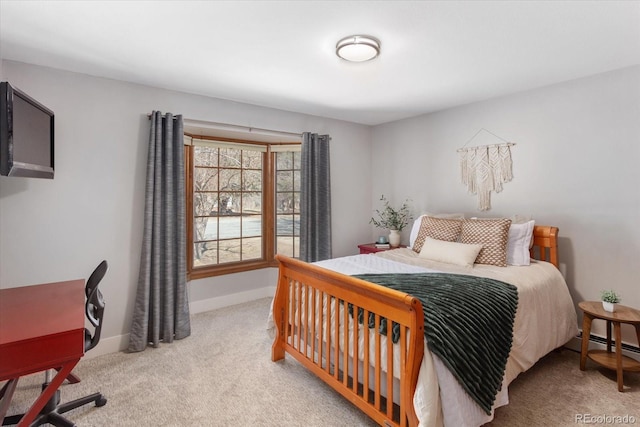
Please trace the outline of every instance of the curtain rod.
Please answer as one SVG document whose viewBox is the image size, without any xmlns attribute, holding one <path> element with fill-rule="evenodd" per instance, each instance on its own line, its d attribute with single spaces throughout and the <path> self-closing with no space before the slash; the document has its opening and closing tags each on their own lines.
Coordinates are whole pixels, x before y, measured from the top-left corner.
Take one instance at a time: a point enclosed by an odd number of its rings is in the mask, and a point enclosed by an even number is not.
<svg viewBox="0 0 640 427">
<path fill-rule="evenodd" d="M 252 127 L 223 123 L 213 122 L 191 119 L 184 119 L 183 122 L 185 126 L 194 126 L 203 128 L 220 130 L 239 131 L 276 136 L 285 136 L 302 138 L 302 133 L 298 133 L 274 130 L 264 128 Z M 150 120 L 152 115 L 148 113 L 148 119 Z"/>
</svg>

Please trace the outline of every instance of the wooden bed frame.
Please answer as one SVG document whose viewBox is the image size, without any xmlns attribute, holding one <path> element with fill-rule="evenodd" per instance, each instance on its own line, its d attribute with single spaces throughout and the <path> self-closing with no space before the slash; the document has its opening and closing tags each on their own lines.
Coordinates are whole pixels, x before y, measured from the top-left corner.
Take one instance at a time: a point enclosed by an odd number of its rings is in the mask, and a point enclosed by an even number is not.
<svg viewBox="0 0 640 427">
<path fill-rule="evenodd" d="M 418 420 L 412 403 L 424 350 L 424 327 L 423 310 L 420 301 L 412 296 L 278 254 L 279 278 L 273 305 L 273 316 L 277 331 L 272 348 L 272 361 L 281 360 L 288 353 L 382 426 L 417 426 Z M 532 258 L 547 261 L 558 267 L 557 244 L 558 227 L 534 226 Z M 379 327 L 384 318 L 400 325 L 399 358 L 381 356 L 386 346 L 386 355 L 393 355 L 393 343 L 379 332 Z M 352 340 L 349 336 L 350 313 L 357 313 L 362 310 L 366 320 L 373 313 L 374 327 L 370 328 L 365 321 L 361 328 L 352 327 Z M 363 360 L 358 360 L 359 339 L 364 340 L 363 349 L 374 349 L 373 356 L 365 350 Z M 394 389 L 394 376 L 385 374 L 394 371 L 394 363 L 399 365 L 400 378 Z M 333 307 L 334 318 L 329 313 Z"/>
</svg>

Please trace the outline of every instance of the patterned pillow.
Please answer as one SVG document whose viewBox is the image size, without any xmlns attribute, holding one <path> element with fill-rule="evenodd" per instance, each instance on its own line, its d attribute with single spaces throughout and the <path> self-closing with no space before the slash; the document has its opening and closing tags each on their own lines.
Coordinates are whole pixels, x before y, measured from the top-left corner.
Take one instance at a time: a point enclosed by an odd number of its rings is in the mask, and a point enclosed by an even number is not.
<svg viewBox="0 0 640 427">
<path fill-rule="evenodd" d="M 422 219 L 421 226 L 413 246 L 413 250 L 419 254 L 427 237 L 438 240 L 453 242 L 458 241 L 463 223 L 463 220 L 457 219 L 437 218 L 428 216 L 424 216 Z"/>
<path fill-rule="evenodd" d="M 463 221 L 460 237 L 460 242 L 470 244 L 482 244 L 483 248 L 478 255 L 475 262 L 479 264 L 486 264 L 504 267 L 507 266 L 507 246 L 509 229 L 512 221 L 505 218 L 503 219 L 472 219 Z"/>
<path fill-rule="evenodd" d="M 465 219 L 464 213 L 444 213 L 436 214 L 425 212 L 425 213 L 416 218 L 413 223 L 410 234 L 409 242 L 409 246 L 413 247 L 418 234 L 422 223 L 422 219 L 427 216 L 438 218 L 455 219 Z"/>
</svg>

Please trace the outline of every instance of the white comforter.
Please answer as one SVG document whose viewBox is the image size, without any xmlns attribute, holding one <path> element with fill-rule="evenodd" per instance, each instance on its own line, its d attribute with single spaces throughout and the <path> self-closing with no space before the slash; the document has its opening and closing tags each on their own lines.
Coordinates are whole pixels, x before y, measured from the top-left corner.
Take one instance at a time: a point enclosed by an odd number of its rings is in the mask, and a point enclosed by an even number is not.
<svg viewBox="0 0 640 427">
<path fill-rule="evenodd" d="M 403 248 L 370 255 L 357 255 L 318 262 L 316 265 L 345 274 L 436 272 L 446 272 L 493 278 L 513 284 L 518 288 L 519 301 L 514 326 L 514 334 L 512 348 L 507 364 L 502 390 L 497 396 L 494 408 L 508 404 L 507 386 L 521 373 L 525 371 L 548 352 L 564 344 L 577 334 L 577 322 L 575 310 L 565 282 L 559 271 L 551 263 L 534 261 L 527 267 L 498 267 L 476 264 L 472 269 L 425 260 L 410 249 Z M 425 344 L 425 354 L 421 366 L 414 401 L 414 406 L 421 426 L 479 426 L 492 420 L 494 414 L 488 415 L 469 397 L 440 359 L 429 351 Z M 268 327 L 273 328 L 271 315 Z"/>
</svg>

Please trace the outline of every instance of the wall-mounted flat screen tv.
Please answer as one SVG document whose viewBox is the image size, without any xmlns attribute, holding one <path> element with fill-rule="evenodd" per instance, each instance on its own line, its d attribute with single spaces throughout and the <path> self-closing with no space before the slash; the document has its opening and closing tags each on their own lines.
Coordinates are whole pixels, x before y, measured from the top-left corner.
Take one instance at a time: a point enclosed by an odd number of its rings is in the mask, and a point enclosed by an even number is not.
<svg viewBox="0 0 640 427">
<path fill-rule="evenodd" d="M 54 178 L 54 112 L 18 89 L 13 87 L 7 82 L 0 82 L 0 175 L 21 177 Z"/>
</svg>

